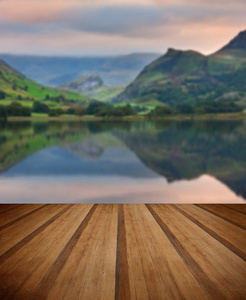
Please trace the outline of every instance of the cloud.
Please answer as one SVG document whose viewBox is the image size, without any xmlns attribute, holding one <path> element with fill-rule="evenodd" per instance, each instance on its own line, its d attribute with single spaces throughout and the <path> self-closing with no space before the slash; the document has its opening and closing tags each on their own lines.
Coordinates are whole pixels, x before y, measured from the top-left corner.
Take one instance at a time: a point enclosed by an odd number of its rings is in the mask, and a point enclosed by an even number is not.
<svg viewBox="0 0 246 300">
<path fill-rule="evenodd" d="M 193 22 L 197 20 L 209 20 L 224 17 L 237 21 L 242 19 L 244 15 L 244 11 L 238 8 L 246 7 L 246 0 L 212 0 L 132 0 L 51 0 L 2 0 L 0 3 L 0 20 L 10 23 L 33 25 L 43 23 L 49 24 L 56 23 L 62 27 L 64 25 L 68 28 L 89 32 L 99 32 L 111 34 L 131 34 L 135 36 L 136 33 L 143 34 L 145 30 L 147 34 L 149 29 L 172 23 L 176 21 Z"/>
<path fill-rule="evenodd" d="M 165 4 L 164 6 L 148 5 L 109 5 L 110 2 L 104 1 L 104 5 L 86 5 L 87 1 L 66 0 L 55 0 L 47 2 L 47 0 L 21 0 L 25 5 L 21 6 L 17 9 L 12 7 L 16 0 L 8 0 L 9 2 L 3 1 L 4 7 L 0 1 L 1 30 L 16 30 L 18 32 L 22 30 L 27 32 L 35 30 L 39 32 L 49 27 L 51 30 L 68 29 L 105 35 L 117 35 L 133 37 L 146 37 L 150 38 L 160 33 L 163 29 L 164 33 L 169 27 L 172 34 L 175 28 L 185 26 L 188 24 L 192 25 L 203 22 L 205 27 L 211 24 L 226 23 L 243 26 L 245 17 L 244 11 L 234 6 L 229 9 L 226 5 L 222 7 L 208 6 L 204 6 L 204 2 L 199 6 L 200 0 L 193 1 L 198 5 L 189 5 L 189 0 L 183 0 L 183 4 L 167 5 L 167 1 L 157 0 L 158 3 Z M 156 3 L 156 0 L 145 0 L 154 3 Z M 90 3 L 98 3 L 99 0 L 95 0 Z M 237 0 L 236 3 L 241 3 L 241 0 Z M 230 2 L 225 0 L 225 4 Z M 32 25 L 32 29 L 27 27 Z"/>
<path fill-rule="evenodd" d="M 94 33 L 99 33 L 112 35 L 143 36 L 148 35 L 150 29 L 161 26 L 165 21 L 165 14 L 156 7 L 148 6 L 106 6 L 108 7 L 100 6 L 95 8 L 91 6 L 87 6 L 80 9 L 68 11 L 64 13 L 63 20 L 70 27 L 77 30 Z"/>
<path fill-rule="evenodd" d="M 80 51 L 97 52 L 104 51 L 104 53 L 140 51 L 154 51 L 163 52 L 168 46 L 184 49 L 189 48 L 208 53 L 220 47 L 240 31 L 245 29 L 245 11 L 246 1 L 242 0 L 231 1 L 227 0 L 208 1 L 195 0 L 94 0 L 0 0 L 0 29 L 1 51 L 26 51 L 36 53 L 41 52 L 40 47 L 47 52 L 79 53 Z"/>
<path fill-rule="evenodd" d="M 68 28 L 80 31 L 108 35 L 118 35 L 136 38 L 140 37 L 152 38 L 168 31 L 171 34 L 177 34 L 182 31 L 182 27 L 195 26 L 202 23 L 205 27 L 213 24 L 217 26 L 219 24 L 223 25 L 228 24 L 233 26 L 244 26 L 245 22 L 245 15 L 243 10 L 238 10 L 234 8 L 221 7 L 217 8 L 205 7 L 201 9 L 195 6 L 167 6 L 163 7 L 149 6 L 117 6 L 113 5 L 109 6 L 98 6 L 94 7 L 89 5 L 68 10 L 61 15 L 62 25 L 66 24 Z"/>
<path fill-rule="evenodd" d="M 71 3 L 62 1 L 58 2 L 53 0 L 48 2 L 45 0 L 42 1 L 38 0 L 18 0 L 20 1 L 12 0 L 3 0 L 0 3 L 0 20 L 8 22 L 18 23 L 33 24 L 44 22 L 51 22 L 57 20 L 62 12 L 71 7 Z"/>
</svg>

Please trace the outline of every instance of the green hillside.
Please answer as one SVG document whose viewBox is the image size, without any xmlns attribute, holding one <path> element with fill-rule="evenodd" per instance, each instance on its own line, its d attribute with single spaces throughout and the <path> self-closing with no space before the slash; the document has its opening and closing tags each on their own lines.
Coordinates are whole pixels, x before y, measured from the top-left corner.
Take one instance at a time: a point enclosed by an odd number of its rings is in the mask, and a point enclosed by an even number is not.
<svg viewBox="0 0 246 300">
<path fill-rule="evenodd" d="M 168 49 L 166 54 L 147 66 L 139 75 L 119 96 L 115 97 L 114 102 L 133 102 L 141 104 L 156 105 L 160 105 L 167 104 L 173 107 L 178 104 L 183 103 L 193 104 L 206 101 L 229 99 L 246 106 L 246 31 L 243 31 L 227 45 L 217 52 L 211 55 L 206 56 L 194 51 L 184 51 L 172 49 Z"/>
<path fill-rule="evenodd" d="M 110 101 L 124 90 L 125 86 L 109 86 L 103 85 L 103 86 L 93 90 L 84 93 L 88 96 L 98 101 L 106 102 L 110 102 Z"/>
<path fill-rule="evenodd" d="M 33 105 L 31 103 L 35 100 L 40 100 L 45 102 L 50 105 L 67 105 L 70 103 L 78 102 L 84 105 L 88 105 L 90 99 L 84 95 L 74 92 L 55 89 L 43 86 L 29 79 L 8 65 L 4 61 L 0 60 L 0 104 L 8 104 L 15 100 L 19 100 L 24 105 L 29 106 Z"/>
</svg>

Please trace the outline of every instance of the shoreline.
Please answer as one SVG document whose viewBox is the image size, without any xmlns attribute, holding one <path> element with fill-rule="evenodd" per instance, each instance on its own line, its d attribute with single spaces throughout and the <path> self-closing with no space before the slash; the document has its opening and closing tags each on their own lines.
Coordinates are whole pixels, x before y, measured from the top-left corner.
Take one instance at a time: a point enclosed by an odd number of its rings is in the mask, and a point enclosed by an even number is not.
<svg viewBox="0 0 246 300">
<path fill-rule="evenodd" d="M 246 113 L 222 113 L 220 114 L 214 114 L 192 115 L 177 115 L 158 117 L 156 116 L 152 117 L 140 115 L 141 116 L 136 116 L 114 117 L 103 117 L 91 116 L 85 115 L 87 116 L 61 116 L 57 117 L 41 116 L 21 117 L 17 116 L 8 117 L 7 121 L 5 122 L 12 121 L 69 121 L 80 121 L 84 122 L 91 121 L 159 121 L 164 120 L 162 121 L 169 120 L 177 121 L 190 120 L 241 120 L 246 119 Z"/>
</svg>

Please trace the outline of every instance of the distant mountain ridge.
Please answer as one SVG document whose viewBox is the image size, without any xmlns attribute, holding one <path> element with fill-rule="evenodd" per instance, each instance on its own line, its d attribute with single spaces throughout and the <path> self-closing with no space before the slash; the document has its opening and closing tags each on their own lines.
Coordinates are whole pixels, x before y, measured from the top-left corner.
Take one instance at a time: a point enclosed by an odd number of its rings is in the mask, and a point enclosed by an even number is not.
<svg viewBox="0 0 246 300">
<path fill-rule="evenodd" d="M 176 104 L 185 102 L 190 103 L 206 100 L 214 100 L 225 96 L 229 93 L 234 95 L 235 100 L 246 95 L 246 31 L 242 31 L 231 41 L 225 46 L 214 54 L 207 56 L 192 50 L 185 51 L 169 48 L 167 53 L 145 67 L 136 79 L 132 83 L 128 85 L 124 91 L 113 100 L 115 102 L 133 102 L 141 104 L 150 104 L 154 105 L 167 104 L 174 107 Z"/>
<path fill-rule="evenodd" d="M 112 86 L 116 86 L 130 83 L 146 65 L 155 60 L 155 59 L 161 55 L 157 53 L 132 53 L 134 54 L 103 57 L 91 57 L 87 56 L 81 57 L 48 57 L 21 55 L 0 54 L 0 59 L 3 59 L 7 63 L 28 77 L 41 84 L 52 86 L 57 86 L 80 77 L 90 74 L 96 74 L 102 78 L 106 85 Z"/>
</svg>

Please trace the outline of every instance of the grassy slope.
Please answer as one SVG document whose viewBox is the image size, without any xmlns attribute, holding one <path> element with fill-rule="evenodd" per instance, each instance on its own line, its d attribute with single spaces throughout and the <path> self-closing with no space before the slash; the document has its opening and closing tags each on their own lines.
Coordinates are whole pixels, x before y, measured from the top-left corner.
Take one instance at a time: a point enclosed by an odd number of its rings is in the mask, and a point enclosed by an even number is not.
<svg viewBox="0 0 246 300">
<path fill-rule="evenodd" d="M 109 101 L 115 97 L 119 94 L 124 90 L 125 86 L 110 87 L 106 86 L 103 86 L 99 88 L 92 91 L 86 92 L 87 95 L 92 98 L 99 101 L 105 102 Z"/>
<path fill-rule="evenodd" d="M 57 97 L 60 95 L 64 96 L 67 100 L 76 100 L 86 104 L 89 102 L 89 98 L 84 95 L 73 92 L 68 91 L 64 91 L 43 86 L 27 78 L 23 75 L 7 65 L 2 61 L 0 61 L 0 90 L 6 93 L 7 97 L 6 96 L 7 100 L 16 100 L 20 95 L 23 99 L 32 100 L 44 100 L 47 94 L 50 97 Z"/>
<path fill-rule="evenodd" d="M 161 57 L 146 67 L 140 74 L 126 89 L 118 98 L 119 101 L 123 101 L 127 100 L 145 104 L 146 100 L 150 104 L 156 105 L 160 103 L 153 88 L 159 88 L 163 89 L 167 88 L 171 86 L 177 86 L 186 78 L 194 77 L 195 76 L 199 76 L 200 71 L 206 62 L 206 58 L 202 55 L 198 53 L 191 51 L 180 51 L 169 49 L 166 55 Z M 145 94 L 147 94 L 147 98 L 145 99 Z"/>
<path fill-rule="evenodd" d="M 229 92 L 244 92 L 240 96 L 240 103 L 244 105 L 245 85 L 242 78 L 246 72 L 246 52 L 242 50 L 230 49 L 223 50 L 209 56 L 205 56 L 199 53 L 192 51 L 181 51 L 169 49 L 167 53 L 146 67 L 140 74 L 119 96 L 115 98 L 115 102 L 124 102 L 128 101 L 145 104 L 146 103 L 156 105 L 166 103 L 174 105 L 175 101 L 181 102 L 186 99 L 195 101 L 209 97 L 213 97 L 215 91 L 222 95 Z M 167 92 L 171 90 L 176 90 L 176 94 L 170 94 L 170 103 L 168 99 L 162 100 Z"/>
</svg>

